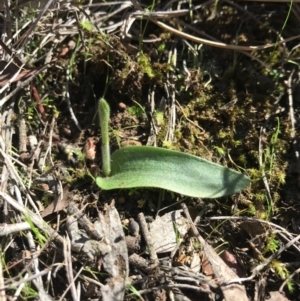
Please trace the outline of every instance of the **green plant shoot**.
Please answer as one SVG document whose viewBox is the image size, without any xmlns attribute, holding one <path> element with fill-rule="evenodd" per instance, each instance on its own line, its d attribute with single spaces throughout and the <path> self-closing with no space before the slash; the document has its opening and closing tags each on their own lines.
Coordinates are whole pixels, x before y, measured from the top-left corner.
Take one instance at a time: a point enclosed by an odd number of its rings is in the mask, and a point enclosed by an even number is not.
<svg viewBox="0 0 300 301">
<path fill-rule="evenodd" d="M 99 102 L 99 110 L 102 140 L 103 177 L 97 177 L 96 182 L 99 187 L 106 190 L 127 188 L 154 187 L 168 190 L 192 197 L 215 198 L 232 194 L 240 191 L 250 184 L 250 179 L 246 176 L 238 172 L 206 160 L 195 156 L 180 152 L 161 148 L 141 146 L 134 146 L 122 148 L 113 153 L 111 162 L 109 144 L 108 125 L 110 108 L 106 101 L 102 98 Z"/>
<path fill-rule="evenodd" d="M 108 126 L 110 113 L 110 108 L 108 104 L 105 100 L 105 99 L 101 98 L 99 102 L 99 114 L 101 131 L 102 143 L 102 156 L 103 172 L 106 177 L 110 175 L 111 171 L 110 153 L 109 136 Z"/>
</svg>

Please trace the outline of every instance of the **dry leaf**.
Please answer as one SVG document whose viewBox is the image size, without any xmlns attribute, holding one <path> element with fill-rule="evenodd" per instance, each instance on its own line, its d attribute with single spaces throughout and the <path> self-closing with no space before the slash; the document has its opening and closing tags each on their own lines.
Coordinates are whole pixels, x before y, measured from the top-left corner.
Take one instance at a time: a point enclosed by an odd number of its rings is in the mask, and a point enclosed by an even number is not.
<svg viewBox="0 0 300 301">
<path fill-rule="evenodd" d="M 269 293 L 270 294 L 270 298 L 268 299 L 265 300 L 267 301 L 289 301 L 289 299 L 288 299 L 283 295 L 285 294 L 283 294 L 278 291 L 274 291 Z"/>
<path fill-rule="evenodd" d="M 83 151 L 87 159 L 92 160 L 94 160 L 96 155 L 96 146 L 92 137 L 88 137 L 86 142 Z"/>
<path fill-rule="evenodd" d="M 189 225 L 187 222 L 186 218 L 181 215 L 182 210 L 177 210 L 168 213 L 162 216 L 157 218 L 154 222 L 150 224 L 150 232 L 153 243 L 154 250 L 158 253 L 171 252 L 175 247 L 177 243 L 178 239 L 178 234 L 181 238 L 186 234 L 189 229 Z"/>
</svg>

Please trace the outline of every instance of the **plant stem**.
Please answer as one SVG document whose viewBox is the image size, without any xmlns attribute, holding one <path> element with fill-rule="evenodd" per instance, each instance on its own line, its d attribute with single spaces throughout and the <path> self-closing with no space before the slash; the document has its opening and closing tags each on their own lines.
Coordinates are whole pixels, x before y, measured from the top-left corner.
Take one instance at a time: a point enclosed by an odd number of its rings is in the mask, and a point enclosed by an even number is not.
<svg viewBox="0 0 300 301">
<path fill-rule="evenodd" d="M 110 108 L 108 104 L 105 100 L 104 98 L 101 98 L 99 102 L 99 114 L 101 131 L 102 141 L 102 156 L 103 172 L 106 177 L 110 175 L 111 171 L 110 149 L 109 140 L 108 127 L 110 112 Z"/>
</svg>

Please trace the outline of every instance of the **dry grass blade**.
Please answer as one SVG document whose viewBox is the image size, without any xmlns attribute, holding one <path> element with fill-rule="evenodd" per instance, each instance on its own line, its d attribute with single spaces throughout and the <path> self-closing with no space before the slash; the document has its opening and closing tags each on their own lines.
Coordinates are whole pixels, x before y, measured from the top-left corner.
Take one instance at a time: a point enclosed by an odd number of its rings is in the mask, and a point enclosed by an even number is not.
<svg viewBox="0 0 300 301">
<path fill-rule="evenodd" d="M 20 204 L 9 195 L 6 193 L 0 191 L 0 196 L 6 201 L 14 208 L 24 215 L 26 217 L 27 215 L 37 227 L 42 231 L 44 231 L 47 236 L 52 239 L 61 244 L 63 244 L 64 240 L 61 236 L 48 225 L 42 218 L 31 211 L 27 209 L 27 208 Z"/>
<path fill-rule="evenodd" d="M 73 300 L 80 300 L 80 295 L 78 295 L 78 293 L 76 289 L 75 280 L 73 274 L 74 273 L 73 270 L 72 264 L 73 264 L 72 260 L 71 249 L 71 242 L 69 237 L 67 236 L 65 240 L 63 249 L 65 261 L 66 261 L 66 271 L 67 277 Z M 68 291 L 68 288 L 61 297 L 61 300 L 63 300 L 64 296 Z"/>
<path fill-rule="evenodd" d="M 2 260 L 0 260 L 0 288 L 4 287 L 4 283 L 3 272 Z M 1 288 L 0 293 L 0 301 L 7 301 L 5 290 L 2 290 Z M 0 254 L 2 258 L 2 251 Z"/>
<path fill-rule="evenodd" d="M 36 69 L 32 68 L 28 69 L 23 66 L 18 66 L 13 63 L 8 63 L 4 61 L 0 61 L 0 69 L 4 71 L 1 72 L 0 79 L 0 87 L 3 87 L 9 83 L 12 83 L 25 80 L 32 76 Z"/>
</svg>

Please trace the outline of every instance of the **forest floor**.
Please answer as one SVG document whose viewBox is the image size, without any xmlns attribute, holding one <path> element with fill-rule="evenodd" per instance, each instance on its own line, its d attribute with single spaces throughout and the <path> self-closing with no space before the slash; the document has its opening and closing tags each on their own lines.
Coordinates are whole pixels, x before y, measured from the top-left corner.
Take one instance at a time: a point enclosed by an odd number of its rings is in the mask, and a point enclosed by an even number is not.
<svg viewBox="0 0 300 301">
<path fill-rule="evenodd" d="M 44 2 L 20 0 L 2 3 L 1 19 L 0 129 L 0 169 L 1 173 L 0 206 L 0 300 L 217 300 L 300 300 L 300 192 L 299 124 L 300 112 L 300 79 L 299 75 L 300 53 L 300 4 L 296 1 L 155 1 L 52 1 Z M 98 113 L 99 100 L 104 97 L 111 108 L 109 124 L 110 148 L 112 152 L 126 146 L 155 146 L 194 155 L 241 172 L 251 178 L 251 184 L 239 193 L 216 199 L 193 198 L 156 188 L 102 190 L 95 184 L 95 177 L 100 176 L 102 167 L 100 123 Z M 227 295 L 229 287 L 236 296 Z M 197 227 L 199 234 L 188 230 Z M 238 277 L 245 279 L 236 283 Z"/>
</svg>

